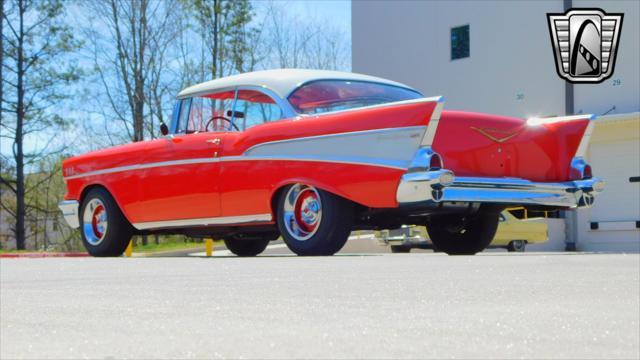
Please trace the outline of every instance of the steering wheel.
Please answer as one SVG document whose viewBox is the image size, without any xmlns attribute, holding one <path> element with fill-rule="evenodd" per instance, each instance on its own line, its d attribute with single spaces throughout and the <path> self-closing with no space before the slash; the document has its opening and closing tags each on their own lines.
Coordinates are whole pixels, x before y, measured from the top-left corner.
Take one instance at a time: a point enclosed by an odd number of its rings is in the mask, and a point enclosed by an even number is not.
<svg viewBox="0 0 640 360">
<path fill-rule="evenodd" d="M 212 118 L 208 120 L 206 124 L 204 129 L 205 131 L 209 131 L 208 129 L 210 124 L 214 124 L 212 123 L 216 120 L 222 120 L 228 122 L 235 130 L 240 131 L 236 124 L 235 124 L 229 119 L 225 117 L 221 116 L 213 116 Z"/>
</svg>

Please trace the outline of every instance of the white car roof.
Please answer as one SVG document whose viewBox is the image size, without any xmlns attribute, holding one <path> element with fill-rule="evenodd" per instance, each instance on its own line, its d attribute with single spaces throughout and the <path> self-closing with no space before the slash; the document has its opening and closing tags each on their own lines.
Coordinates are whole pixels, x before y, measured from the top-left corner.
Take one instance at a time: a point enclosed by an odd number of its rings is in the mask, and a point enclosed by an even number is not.
<svg viewBox="0 0 640 360">
<path fill-rule="evenodd" d="M 202 94 L 215 92 L 227 89 L 232 89 L 238 86 L 255 86 L 269 89 L 284 100 L 291 92 L 304 83 L 317 80 L 346 80 L 376 82 L 411 89 L 409 86 L 396 82 L 385 79 L 372 76 L 354 73 L 336 71 L 320 70 L 298 69 L 275 69 L 245 73 L 226 77 L 209 81 L 191 86 L 183 90 L 178 94 L 178 98 L 182 98 Z"/>
</svg>

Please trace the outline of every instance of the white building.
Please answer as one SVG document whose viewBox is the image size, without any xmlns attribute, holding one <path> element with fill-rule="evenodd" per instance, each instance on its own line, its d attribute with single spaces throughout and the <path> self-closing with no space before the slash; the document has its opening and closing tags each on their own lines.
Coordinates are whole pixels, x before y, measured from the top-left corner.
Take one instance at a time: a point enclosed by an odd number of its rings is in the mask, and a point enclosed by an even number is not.
<svg viewBox="0 0 640 360">
<path fill-rule="evenodd" d="M 447 108 L 522 117 L 561 115 L 569 113 L 592 113 L 599 116 L 589 151 L 589 160 L 596 174 L 607 181 L 607 189 L 597 199 L 593 208 L 567 213 L 566 219 L 550 220 L 552 241 L 546 247 L 564 248 L 565 242 L 582 250 L 640 251 L 640 53 L 640 1 L 608 1 L 552 0 L 545 1 L 352 1 L 352 71 L 389 78 L 413 86 L 428 96 L 444 95 Z M 546 13 L 561 13 L 570 8 L 601 8 L 608 13 L 625 13 L 613 77 L 599 84 L 569 84 L 557 76 Z M 453 38 L 467 38 L 462 44 Z"/>
</svg>

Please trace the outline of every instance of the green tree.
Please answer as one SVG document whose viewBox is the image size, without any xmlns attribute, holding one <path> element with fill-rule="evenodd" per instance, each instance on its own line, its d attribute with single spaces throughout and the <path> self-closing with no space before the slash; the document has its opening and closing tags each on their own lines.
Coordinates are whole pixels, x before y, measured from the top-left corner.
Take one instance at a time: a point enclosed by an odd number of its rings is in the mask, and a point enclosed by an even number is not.
<svg viewBox="0 0 640 360">
<path fill-rule="evenodd" d="M 201 62 L 201 81 L 222 77 L 237 71 L 246 71 L 244 64 L 249 53 L 251 36 L 255 37 L 255 31 L 250 29 L 249 26 L 253 18 L 253 9 L 250 1 L 246 0 L 183 0 L 183 4 L 187 14 L 196 20 L 196 32 L 202 37 L 202 49 L 207 51 Z"/>
<path fill-rule="evenodd" d="M 171 105 L 169 99 L 174 97 L 177 90 L 172 87 L 175 82 L 170 81 L 171 74 L 168 70 L 168 57 L 173 43 L 180 31 L 176 26 L 177 13 L 171 2 L 156 0 L 93 0 L 84 2 L 80 5 L 91 15 L 84 31 L 92 46 L 94 61 L 94 66 L 104 93 L 99 106 L 108 110 L 104 112 L 105 128 L 113 128 L 114 120 L 122 124 L 129 140 L 136 142 L 155 137 L 157 129 L 154 125 L 165 121 L 164 113 Z M 147 236 L 142 235 L 144 245 L 147 241 Z"/>
<path fill-rule="evenodd" d="M 65 23 L 65 8 L 62 0 L 8 0 L 3 3 L 3 70 L 2 83 L 5 90 L 2 94 L 2 108 L 1 139 L 12 141 L 12 152 L 9 157 L 14 168 L 14 176 L 6 177 L 4 172 L 0 177 L 3 186 L 15 195 L 15 209 L 8 211 L 15 219 L 14 231 L 17 249 L 25 249 L 26 230 L 25 221 L 27 206 L 25 196 L 34 189 L 25 186 L 25 172 L 46 155 L 61 151 L 62 147 L 57 144 L 51 130 L 65 125 L 66 121 L 57 112 L 56 108 L 61 101 L 69 97 L 69 84 L 79 78 L 78 68 L 70 61 L 68 56 L 82 44 L 74 38 L 72 29 Z M 49 138 L 41 147 L 30 146 L 25 150 L 25 138 L 46 138 L 48 134 Z"/>
</svg>

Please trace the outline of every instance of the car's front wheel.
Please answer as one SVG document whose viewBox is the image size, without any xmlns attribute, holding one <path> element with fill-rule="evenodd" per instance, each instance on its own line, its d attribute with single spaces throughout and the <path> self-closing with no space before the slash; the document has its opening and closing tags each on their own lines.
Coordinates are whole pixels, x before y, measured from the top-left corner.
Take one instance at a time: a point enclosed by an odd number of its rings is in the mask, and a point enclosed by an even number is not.
<svg viewBox="0 0 640 360">
<path fill-rule="evenodd" d="M 132 237 L 134 229 L 122 213 L 116 202 L 106 189 L 100 188 L 94 188 L 87 193 L 83 200 L 81 208 L 80 227 L 82 240 L 85 247 L 90 255 L 98 257 L 108 257 L 119 256 L 123 253 Z"/>
<path fill-rule="evenodd" d="M 346 242 L 351 232 L 353 221 L 353 208 L 352 203 L 335 195 L 308 185 L 300 184 L 295 184 L 289 186 L 282 191 L 278 202 L 277 224 L 284 241 L 290 250 L 298 255 L 313 256 L 332 255 L 340 250 Z"/>
<path fill-rule="evenodd" d="M 482 251 L 490 244 L 494 237 L 498 226 L 499 216 L 499 212 L 492 209 L 486 209 L 472 215 L 448 215 L 434 216 L 430 221 L 427 227 L 428 234 L 437 250 L 442 251 L 450 255 L 472 255 Z"/>
</svg>

